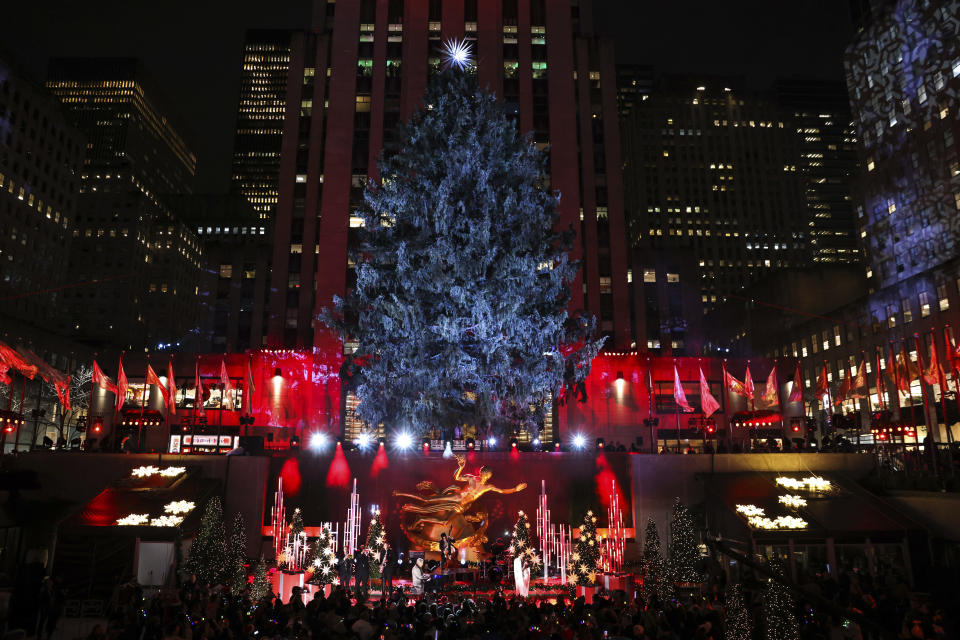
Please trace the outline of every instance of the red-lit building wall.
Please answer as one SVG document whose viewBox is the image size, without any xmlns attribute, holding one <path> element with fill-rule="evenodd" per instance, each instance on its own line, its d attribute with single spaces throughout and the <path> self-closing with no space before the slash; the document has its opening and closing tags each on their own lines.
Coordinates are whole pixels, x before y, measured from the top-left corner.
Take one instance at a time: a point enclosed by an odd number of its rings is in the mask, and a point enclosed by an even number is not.
<svg viewBox="0 0 960 640">
<path fill-rule="evenodd" d="M 274 235 L 273 270 L 267 327 L 267 344 L 274 348 L 330 348 L 324 327 L 315 322 L 315 315 L 351 286 L 346 252 L 351 238 L 350 211 L 359 204 L 365 179 L 376 176 L 375 162 L 396 121 L 407 118 L 420 107 L 432 64 L 444 39 L 463 36 L 473 45 L 479 82 L 506 102 L 523 132 L 532 132 L 536 144 L 550 146 L 551 187 L 561 195 L 558 228 L 572 227 L 581 233 L 571 256 L 584 261 L 581 277 L 572 286 L 571 310 L 586 309 L 597 315 L 601 331 L 610 336 L 609 347 L 628 349 L 632 342 L 628 296 L 626 242 L 612 45 L 589 32 L 588 5 L 564 0 L 447 0 L 443 2 L 370 0 L 327 3 L 326 16 L 333 12 L 332 29 L 292 33 Z"/>
</svg>

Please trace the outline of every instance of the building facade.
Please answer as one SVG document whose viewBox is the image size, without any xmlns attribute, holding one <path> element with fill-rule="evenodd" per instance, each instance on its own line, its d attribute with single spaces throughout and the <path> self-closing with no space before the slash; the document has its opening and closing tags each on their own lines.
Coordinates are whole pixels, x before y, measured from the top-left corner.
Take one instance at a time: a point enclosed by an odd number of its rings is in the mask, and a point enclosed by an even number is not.
<svg viewBox="0 0 960 640">
<path fill-rule="evenodd" d="M 47 87 L 68 108 L 88 140 L 78 187 L 78 206 L 68 270 L 75 278 L 93 285 L 65 291 L 64 332 L 77 341 L 104 349 L 197 345 L 199 323 L 205 312 L 205 272 L 201 245 L 196 233 L 173 214 L 166 199 L 167 194 L 192 192 L 197 159 L 174 124 L 176 118 L 137 60 L 125 59 L 80 59 L 51 60 Z"/>
<path fill-rule="evenodd" d="M 207 281 L 214 284 L 208 287 L 208 307 L 211 312 L 200 325 L 202 341 L 206 348 L 216 353 L 240 352 L 261 346 L 265 319 L 265 302 L 269 294 L 269 262 L 272 250 L 269 224 L 242 194 L 233 193 L 226 195 L 191 195 L 170 197 L 170 203 L 177 216 L 193 230 L 202 243 L 208 274 Z"/>
<path fill-rule="evenodd" d="M 631 245 L 660 252 L 685 252 L 697 258 L 701 300 L 706 312 L 725 297 L 779 269 L 804 265 L 810 262 L 800 147 L 794 128 L 774 101 L 734 91 L 732 81 L 714 78 L 706 80 L 684 77 L 664 77 L 647 100 L 637 103 L 623 125 L 624 168 Z"/>
<path fill-rule="evenodd" d="M 74 282 L 67 264 L 76 219 L 77 197 L 85 140 L 59 101 L 18 67 L 12 59 L 0 53 L 0 229 L 0 300 L 0 314 L 8 330 L 12 322 L 47 329 L 54 328 L 53 318 L 63 311 L 63 286 Z"/>
<path fill-rule="evenodd" d="M 593 36 L 588 3 L 565 0 L 530 0 L 497 2 L 417 0 L 366 0 L 316 4 L 313 29 L 282 36 L 254 32 L 248 37 L 233 178 L 241 192 L 255 182 L 236 165 L 255 145 L 249 137 L 250 122 L 271 122 L 263 130 L 277 131 L 280 87 L 278 66 L 289 49 L 277 172 L 271 292 L 266 330 L 269 344 L 276 347 L 337 346 L 314 321 L 319 310 L 344 293 L 348 282 L 347 248 L 359 220 L 350 216 L 369 177 L 376 179 L 376 160 L 397 123 L 417 111 L 431 73 L 438 68 L 442 41 L 464 37 L 473 49 L 479 84 L 496 93 L 516 116 L 521 131 L 532 133 L 537 145 L 550 145 L 550 186 L 562 194 L 559 226 L 578 228 L 581 237 L 572 257 L 583 260 L 582 278 L 574 285 L 571 308 L 593 311 L 612 345 L 626 347 L 631 343 L 615 73 L 612 43 Z M 262 100 L 251 97 L 256 76 L 272 88 Z M 276 154 L 276 133 L 263 134 L 262 144 Z M 268 184 L 264 168 L 259 184 Z"/>
</svg>

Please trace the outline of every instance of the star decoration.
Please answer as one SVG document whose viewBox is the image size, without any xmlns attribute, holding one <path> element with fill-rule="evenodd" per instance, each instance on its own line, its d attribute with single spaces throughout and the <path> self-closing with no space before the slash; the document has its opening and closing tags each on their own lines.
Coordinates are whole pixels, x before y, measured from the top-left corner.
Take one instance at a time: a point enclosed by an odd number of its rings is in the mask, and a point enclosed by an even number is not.
<svg viewBox="0 0 960 640">
<path fill-rule="evenodd" d="M 448 39 L 442 46 L 442 52 L 444 60 L 444 66 L 448 68 L 453 68 L 462 71 L 472 66 L 471 53 L 471 45 L 465 40 Z"/>
</svg>

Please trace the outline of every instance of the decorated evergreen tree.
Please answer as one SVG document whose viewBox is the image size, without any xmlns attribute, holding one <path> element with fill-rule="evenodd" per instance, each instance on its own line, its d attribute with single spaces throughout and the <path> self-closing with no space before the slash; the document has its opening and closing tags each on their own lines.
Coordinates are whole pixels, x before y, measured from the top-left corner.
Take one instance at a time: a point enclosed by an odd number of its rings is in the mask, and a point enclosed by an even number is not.
<svg viewBox="0 0 960 640">
<path fill-rule="evenodd" d="M 304 533 L 304 527 L 302 513 L 299 508 L 295 508 L 292 517 L 290 527 L 290 533 L 294 536 L 298 536 Z"/>
<path fill-rule="evenodd" d="M 310 584 L 322 585 L 333 584 L 337 576 L 336 564 L 337 558 L 334 551 L 332 535 L 328 527 L 324 526 L 312 547 L 312 551 L 308 569 L 312 572 L 312 576 L 309 580 Z"/>
<path fill-rule="evenodd" d="M 724 610 L 725 640 L 751 640 L 752 635 L 749 616 L 744 603 L 742 591 L 739 584 L 733 584 L 727 589 Z"/>
<path fill-rule="evenodd" d="M 592 511 L 588 511 L 581 526 L 574 552 L 571 557 L 572 566 L 570 573 L 570 582 L 577 586 L 593 586 L 596 581 L 596 574 L 599 568 L 601 537 L 597 534 L 596 527 L 597 518 Z"/>
<path fill-rule="evenodd" d="M 384 549 L 384 545 L 386 540 L 385 533 L 380 511 L 377 510 L 370 522 L 366 542 L 366 547 L 369 551 L 368 561 L 370 568 L 370 579 L 377 579 L 381 578 L 379 558 Z"/>
<path fill-rule="evenodd" d="M 510 548 L 510 552 L 513 557 L 524 555 L 527 557 L 527 563 L 530 569 L 531 578 L 543 570 L 542 562 L 540 557 L 532 547 L 530 540 L 530 523 L 525 513 L 521 510 L 518 514 L 518 518 L 513 530 L 512 542 Z"/>
<path fill-rule="evenodd" d="M 665 601 L 673 597 L 673 583 L 666 566 L 661 547 L 661 543 L 654 518 L 649 518 L 646 526 L 642 564 L 644 576 L 643 580 L 644 592 L 647 597 L 656 594 L 661 601 Z"/>
<path fill-rule="evenodd" d="M 239 594 L 247 585 L 246 557 L 246 545 L 247 541 L 244 518 L 239 512 L 234 516 L 233 529 L 226 552 L 228 564 L 226 574 L 231 592 L 235 595 Z"/>
<path fill-rule="evenodd" d="M 251 600 L 256 606 L 266 596 L 271 592 L 271 586 L 267 576 L 267 568 L 262 555 L 255 566 L 253 582 L 251 586 Z"/>
<path fill-rule="evenodd" d="M 520 136 L 502 101 L 478 87 L 474 75 L 449 69 L 433 77 L 423 101 L 427 108 L 411 117 L 399 133 L 396 148 L 386 150 L 378 166 L 382 183 L 368 182 L 358 216 L 363 221 L 352 256 L 356 263 L 356 286 L 321 314 L 322 322 L 358 345 L 343 367 L 343 375 L 360 401 L 355 411 L 366 424 L 403 424 L 420 434 L 443 424 L 488 424 L 495 430 L 535 427 L 559 393 L 571 361 L 570 376 L 581 379 L 589 372 L 589 363 L 577 358 L 583 351 L 594 353 L 603 342 L 587 334 L 595 327 L 588 317 L 568 324 L 568 303 L 579 265 L 570 261 L 567 252 L 574 241 L 573 229 L 558 234 L 558 195 L 546 187 L 547 157 L 529 137 Z"/>
<path fill-rule="evenodd" d="M 225 546 L 225 534 L 221 504 L 219 497 L 215 496 L 208 501 L 203 514 L 199 531 L 190 549 L 190 553 L 187 563 L 187 569 L 190 573 L 195 574 L 201 583 L 217 584 L 227 578 L 228 562 Z"/>
<path fill-rule="evenodd" d="M 799 640 L 799 627 L 794 611 L 794 602 L 791 592 L 778 580 L 768 578 L 766 586 L 761 595 L 762 611 L 764 623 L 764 640 Z M 777 559 L 770 562 L 769 567 L 773 574 L 782 579 L 784 574 L 782 565 Z"/>
<path fill-rule="evenodd" d="M 700 555 L 692 516 L 686 507 L 677 499 L 674 505 L 671 522 L 671 538 L 668 563 L 671 578 L 677 584 L 687 584 L 699 582 L 703 579 L 698 567 Z"/>
</svg>

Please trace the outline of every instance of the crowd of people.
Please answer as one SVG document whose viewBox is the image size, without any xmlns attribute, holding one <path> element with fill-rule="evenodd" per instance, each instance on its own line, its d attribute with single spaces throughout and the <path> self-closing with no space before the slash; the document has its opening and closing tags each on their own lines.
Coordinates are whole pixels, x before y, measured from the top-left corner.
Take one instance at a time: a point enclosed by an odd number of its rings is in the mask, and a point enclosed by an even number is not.
<svg viewBox="0 0 960 640">
<path fill-rule="evenodd" d="M 698 594 L 661 601 L 654 595 L 617 592 L 597 594 L 589 604 L 583 597 L 520 597 L 500 586 L 480 596 L 458 591 L 414 596 L 398 586 L 387 597 L 355 595 L 339 586 L 306 597 L 297 587 L 286 601 L 271 593 L 255 604 L 248 589 L 233 596 L 225 588 L 202 585 L 191 578 L 178 589 L 163 589 L 147 597 L 133 581 L 117 589 L 108 625 L 94 628 L 87 640 L 258 640 L 262 639 L 427 640 L 459 639 L 660 640 L 741 640 L 727 635 L 723 584 L 713 581 Z M 958 636 L 945 611 L 955 607 L 956 593 L 942 594 L 946 599 L 934 604 L 918 599 L 893 573 L 881 580 L 854 571 L 842 573 L 837 580 L 820 575 L 805 580 L 803 595 L 793 598 L 800 639 L 848 640 L 879 637 L 878 627 L 888 631 L 887 636 L 920 640 L 947 640 Z M 744 588 L 746 606 L 753 621 L 754 637 L 764 637 L 761 597 L 764 585 L 757 582 Z M 860 611 L 880 626 L 862 625 L 839 612 Z"/>
</svg>

